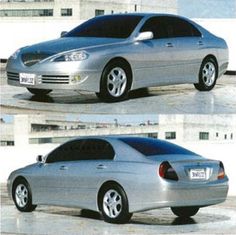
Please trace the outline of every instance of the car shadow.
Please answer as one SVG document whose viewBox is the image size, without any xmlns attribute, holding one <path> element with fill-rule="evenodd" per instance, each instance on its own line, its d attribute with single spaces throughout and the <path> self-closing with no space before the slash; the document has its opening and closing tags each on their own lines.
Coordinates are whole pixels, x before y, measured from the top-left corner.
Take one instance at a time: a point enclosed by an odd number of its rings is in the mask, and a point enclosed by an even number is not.
<svg viewBox="0 0 236 235">
<path fill-rule="evenodd" d="M 193 218 L 192 217 L 188 218 L 174 217 L 170 214 L 166 212 L 162 213 L 161 212 L 157 214 L 145 213 L 135 213 L 127 224 L 134 225 L 165 226 L 179 226 L 183 225 L 204 224 L 211 223 L 222 222 L 230 220 L 230 217 L 223 215 L 219 215 L 208 213 L 200 213 Z M 81 209 L 71 209 L 52 207 L 40 206 L 36 211 L 50 214 L 54 214 L 67 216 L 72 217 L 85 218 L 89 219 L 96 220 L 103 222 L 103 216 L 98 212 L 85 209 L 79 210 Z"/>
<path fill-rule="evenodd" d="M 174 220 L 170 218 L 166 221 L 164 222 L 163 218 L 160 219 L 160 223 L 158 223 L 158 225 L 181 225 L 196 224 L 197 222 L 192 218 L 186 218 L 178 217 L 174 219 Z M 85 209 L 82 209 L 80 215 L 77 215 L 80 217 L 92 219 L 99 220 L 103 220 L 103 219 L 102 215 L 98 212 L 93 211 Z M 128 223 L 131 224 L 139 224 L 152 225 L 156 224 L 157 225 L 157 223 L 152 223 L 152 220 L 149 221 L 151 222 L 144 221 L 148 219 L 148 217 L 146 218 L 143 219 L 145 220 L 138 222 L 137 221 L 130 219 L 132 220 Z"/>
<path fill-rule="evenodd" d="M 96 93 L 90 92 L 79 93 L 75 91 L 70 91 L 72 92 L 65 91 L 67 92 L 53 92 L 48 95 L 31 95 L 31 94 L 27 92 L 21 94 L 17 94 L 13 97 L 18 100 L 23 100 L 27 101 L 43 103 L 47 103 L 52 104 L 50 103 L 59 104 L 96 104 L 100 103 L 103 104 L 107 103 L 108 104 L 112 102 L 106 102 L 99 100 L 95 94 Z M 177 85 L 175 86 L 158 87 L 152 88 L 142 88 L 130 91 L 127 99 L 117 102 L 118 103 L 124 103 L 130 100 L 134 100 L 149 97 L 155 97 L 167 95 L 173 95 L 181 93 L 186 92 L 186 88 L 185 90 L 178 90 Z M 194 89 L 189 87 L 188 91 L 192 91 Z"/>
<path fill-rule="evenodd" d="M 82 209 L 80 214 L 79 217 L 88 218 L 92 219 L 101 220 L 103 219 L 100 213 L 98 212 L 85 209 Z"/>
<path fill-rule="evenodd" d="M 180 225 L 184 225 L 197 224 L 197 222 L 195 219 L 191 218 L 183 218 L 177 217 L 173 219 L 173 217 L 172 216 L 168 217 L 164 216 L 160 217 L 146 216 L 147 217 L 137 218 L 132 218 L 129 224 L 143 225 L 147 225 L 154 226 L 152 225 L 167 226 L 173 225 L 177 226 Z"/>
<path fill-rule="evenodd" d="M 139 89 L 130 91 L 129 94 L 128 99 L 135 99 L 147 97 L 154 96 L 156 95 L 152 94 L 151 94 L 148 88 L 141 88 Z"/>
<path fill-rule="evenodd" d="M 19 100 L 22 100 L 41 103 L 46 103 L 53 104 L 51 103 L 58 104 L 93 104 L 100 103 L 99 99 L 94 95 L 91 94 L 91 95 L 67 95 L 68 94 L 60 95 L 57 94 L 53 95 L 31 95 L 27 93 L 22 93 L 24 94 L 18 94 L 13 97 Z"/>
</svg>

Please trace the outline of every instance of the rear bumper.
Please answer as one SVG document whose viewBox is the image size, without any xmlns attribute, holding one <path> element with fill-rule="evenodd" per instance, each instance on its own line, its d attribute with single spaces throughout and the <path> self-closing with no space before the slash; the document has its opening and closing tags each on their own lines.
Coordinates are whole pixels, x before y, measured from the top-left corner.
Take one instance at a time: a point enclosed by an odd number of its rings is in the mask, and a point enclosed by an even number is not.
<svg viewBox="0 0 236 235">
<path fill-rule="evenodd" d="M 220 203 L 225 201 L 227 196 L 228 190 L 228 184 L 229 183 L 225 182 L 223 183 L 209 184 L 205 185 L 188 187 L 187 188 L 183 186 L 184 187 L 178 186 L 180 187 L 173 187 L 168 188 L 167 193 L 165 193 L 168 203 L 169 206 L 204 206 L 216 204 Z M 163 202 L 164 205 L 167 202 Z"/>
<path fill-rule="evenodd" d="M 216 204 L 224 202 L 226 199 L 228 191 L 228 180 L 227 178 L 219 182 L 219 180 L 205 184 L 190 184 L 192 185 L 181 183 L 165 183 L 161 189 L 153 191 L 152 195 L 140 204 L 130 204 L 130 212 L 134 212 L 143 211 L 151 209 L 161 208 L 168 207 L 196 206 L 202 207 Z"/>
<path fill-rule="evenodd" d="M 227 62 L 224 62 L 220 65 L 219 66 L 218 77 L 220 77 L 224 74 L 226 73 L 228 66 L 229 62 L 228 64 L 228 60 Z"/>
</svg>

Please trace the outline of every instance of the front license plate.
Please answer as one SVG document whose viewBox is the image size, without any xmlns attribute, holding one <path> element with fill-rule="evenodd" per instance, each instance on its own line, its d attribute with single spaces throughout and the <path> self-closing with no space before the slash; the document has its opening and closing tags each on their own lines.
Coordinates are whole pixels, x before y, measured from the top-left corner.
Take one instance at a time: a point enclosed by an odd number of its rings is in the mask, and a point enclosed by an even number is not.
<svg viewBox="0 0 236 235">
<path fill-rule="evenodd" d="M 20 84 L 31 85 L 35 85 L 35 79 L 36 75 L 35 74 L 25 73 L 20 73 L 19 77 L 20 79 Z"/>
<path fill-rule="evenodd" d="M 204 169 L 191 169 L 190 172 L 190 179 L 194 179 L 192 180 L 197 179 L 206 179 L 206 173 Z"/>
</svg>

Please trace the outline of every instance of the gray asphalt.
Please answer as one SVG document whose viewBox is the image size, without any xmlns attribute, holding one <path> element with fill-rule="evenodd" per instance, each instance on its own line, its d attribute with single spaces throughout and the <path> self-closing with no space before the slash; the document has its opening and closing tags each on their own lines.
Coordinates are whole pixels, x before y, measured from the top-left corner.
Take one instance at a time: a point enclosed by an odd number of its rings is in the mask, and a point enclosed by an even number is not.
<svg viewBox="0 0 236 235">
<path fill-rule="evenodd" d="M 134 214 L 130 222 L 124 225 L 117 225 L 105 223 L 98 213 L 71 208 L 44 206 L 39 206 L 33 213 L 22 213 L 18 211 L 8 197 L 6 191 L 6 185 L 1 184 L 1 234 L 48 235 L 63 234 L 76 235 L 82 234 L 91 235 L 130 234 L 146 235 L 157 234 L 236 234 L 236 197 L 230 197 L 223 203 L 218 205 L 202 208 L 197 215 L 192 218 L 183 220 L 176 218 L 169 209 L 164 209 L 154 210 L 142 213 L 138 213 Z"/>
<path fill-rule="evenodd" d="M 211 92 L 200 92 L 195 89 L 192 84 L 157 87 L 135 91 L 130 94 L 130 99 L 119 103 L 104 103 L 97 99 L 94 93 L 88 92 L 83 92 L 79 93 L 75 91 L 53 91 L 49 96 L 41 97 L 37 97 L 30 94 L 25 88 L 8 86 L 6 83 L 6 75 L 3 67 L 1 74 L 1 80 L 0 84 L 1 90 L 1 99 L 0 103 L 3 113 L 28 113 L 32 112 L 49 113 L 68 113 L 91 114 L 140 114 L 144 113 L 149 114 L 220 114 L 229 114 L 236 113 L 236 76 L 225 75 L 217 81 L 216 87 Z"/>
</svg>

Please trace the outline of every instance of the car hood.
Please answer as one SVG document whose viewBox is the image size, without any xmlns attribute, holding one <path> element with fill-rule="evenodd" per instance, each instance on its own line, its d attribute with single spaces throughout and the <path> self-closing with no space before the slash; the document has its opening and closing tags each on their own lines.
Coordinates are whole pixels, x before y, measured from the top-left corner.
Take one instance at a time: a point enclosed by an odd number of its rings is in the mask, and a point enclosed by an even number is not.
<svg viewBox="0 0 236 235">
<path fill-rule="evenodd" d="M 24 173 L 32 172 L 32 171 L 38 164 L 39 163 L 35 163 L 28 165 L 21 168 L 17 169 L 12 172 L 11 173 L 9 177 L 10 178 L 14 178 L 16 176 L 20 175 Z"/>
<path fill-rule="evenodd" d="M 109 44 L 113 44 L 120 43 L 125 41 L 125 39 L 102 38 L 87 37 L 63 37 L 61 38 L 44 42 L 25 47 L 22 51 L 24 53 L 35 53 L 33 52 L 41 53 L 39 52 L 50 54 L 48 55 L 53 55 L 59 53 L 77 49 L 86 49 L 97 46 L 104 46 Z"/>
</svg>

